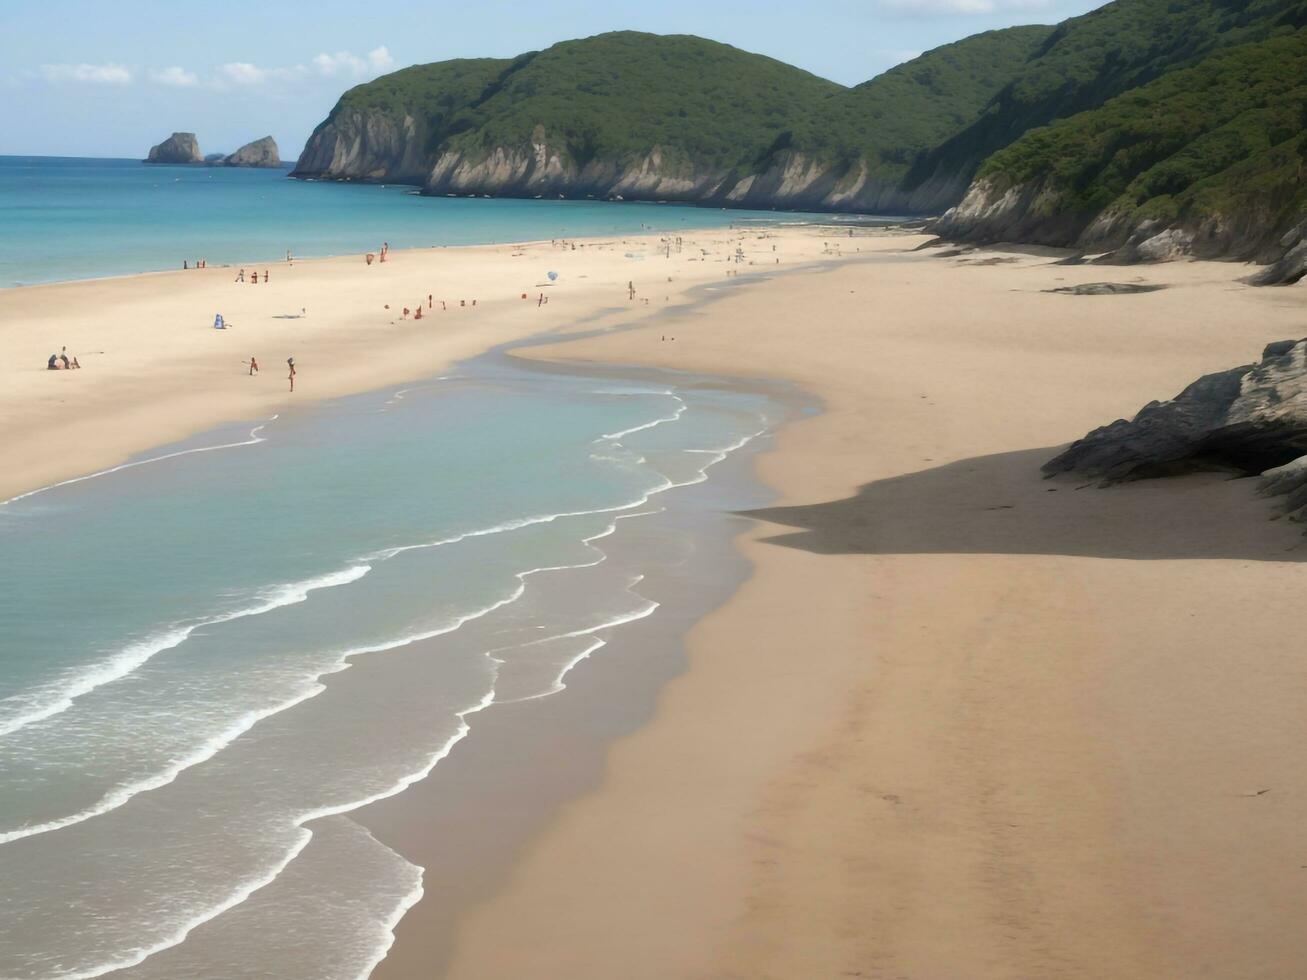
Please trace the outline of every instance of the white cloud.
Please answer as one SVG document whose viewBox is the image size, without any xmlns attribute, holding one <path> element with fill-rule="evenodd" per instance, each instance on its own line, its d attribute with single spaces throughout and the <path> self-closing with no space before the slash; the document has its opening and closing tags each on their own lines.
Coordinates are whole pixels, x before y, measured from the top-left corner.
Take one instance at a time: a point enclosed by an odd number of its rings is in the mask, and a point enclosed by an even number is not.
<svg viewBox="0 0 1307 980">
<path fill-rule="evenodd" d="M 380 46 L 370 51 L 364 58 L 345 50 L 333 54 L 320 53 L 312 59 L 313 68 L 322 75 L 331 76 L 341 74 L 360 76 L 387 71 L 393 64 L 393 59 L 385 46 Z"/>
<path fill-rule="evenodd" d="M 78 64 L 48 64 L 40 66 L 41 76 L 50 81 L 70 81 L 95 84 L 125 85 L 131 83 L 133 77 L 131 69 L 119 64 L 111 63 L 100 65 L 82 63 Z"/>
<path fill-rule="evenodd" d="M 939 14 L 988 14 L 1010 12 L 1045 10 L 1054 6 L 1054 0 L 877 0 L 878 5 L 883 9 L 907 13 L 926 15 Z"/>
<path fill-rule="evenodd" d="M 342 73 L 359 74 L 365 70 L 366 66 L 364 60 L 345 50 L 334 54 L 320 53 L 312 59 L 313 67 L 322 75 L 334 75 Z"/>
<path fill-rule="evenodd" d="M 198 84 L 198 77 L 195 73 L 187 71 L 179 66 L 173 66 L 160 70 L 151 70 L 150 75 L 151 80 L 157 84 L 175 87 L 191 87 Z"/>
<path fill-rule="evenodd" d="M 268 81 L 289 79 L 304 71 L 303 67 L 287 68 L 278 67 L 268 68 L 260 67 L 248 62 L 231 62 L 219 66 L 219 81 L 245 86 L 261 85 Z"/>
<path fill-rule="evenodd" d="M 294 81 L 317 75 L 325 77 L 369 78 L 389 70 L 394 62 L 387 48 L 381 45 L 363 56 L 347 51 L 316 54 L 307 65 L 299 64 L 287 67 L 263 67 L 247 62 L 231 62 L 220 65 L 211 84 L 219 89 L 231 86 L 256 86 L 278 81 Z"/>
</svg>

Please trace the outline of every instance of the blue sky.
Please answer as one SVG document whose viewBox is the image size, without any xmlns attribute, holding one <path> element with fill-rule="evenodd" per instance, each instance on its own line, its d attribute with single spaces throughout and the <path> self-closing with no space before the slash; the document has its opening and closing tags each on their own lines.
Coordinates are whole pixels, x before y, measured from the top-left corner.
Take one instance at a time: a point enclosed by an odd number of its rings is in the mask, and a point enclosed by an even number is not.
<svg viewBox="0 0 1307 980">
<path fill-rule="evenodd" d="M 759 0 L 658 0 L 641 2 L 578 0 L 463 0 L 347 0 L 227 0 L 221 3 L 175 0 L 0 0 L 0 153 L 139 157 L 173 130 L 196 131 L 203 152 L 230 152 L 243 142 L 271 133 L 288 159 L 297 155 L 307 137 L 344 89 L 383 72 L 417 63 L 469 56 L 510 56 L 566 39 L 619 29 L 697 34 L 782 60 L 844 84 L 857 84 L 922 51 L 988 29 L 1026 23 L 1052 23 L 1100 6 L 1097 0 Z"/>
</svg>

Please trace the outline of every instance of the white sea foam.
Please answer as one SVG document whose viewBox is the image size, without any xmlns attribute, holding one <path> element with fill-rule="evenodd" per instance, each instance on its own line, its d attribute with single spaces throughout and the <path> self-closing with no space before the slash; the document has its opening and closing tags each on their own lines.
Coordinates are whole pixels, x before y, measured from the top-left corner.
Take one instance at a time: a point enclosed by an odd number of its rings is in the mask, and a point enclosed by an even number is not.
<svg viewBox="0 0 1307 980">
<path fill-rule="evenodd" d="M 266 442 L 266 438 L 261 435 L 266 426 L 277 419 L 279 415 L 273 415 L 265 422 L 253 428 L 247 439 L 243 441 L 181 450 L 154 457 L 129 462 L 81 476 L 61 481 L 25 492 L 0 502 L 0 507 L 61 487 L 83 482 L 126 470 L 183 456 L 248 446 Z"/>
<path fill-rule="evenodd" d="M 161 652 L 175 648 L 187 640 L 197 629 L 262 614 L 306 600 L 311 592 L 356 582 L 371 570 L 371 565 L 361 564 L 324 575 L 279 586 L 267 592 L 257 604 L 171 628 L 124 648 L 114 655 L 68 678 L 47 684 L 21 696 L 11 696 L 0 703 L 0 708 L 16 702 L 19 708 L 8 716 L 0 715 L 0 736 L 5 736 L 68 710 L 77 699 L 104 685 L 127 676 Z"/>
<path fill-rule="evenodd" d="M 669 396 L 676 400 L 678 406 L 671 415 L 658 417 L 650 421 L 611 433 L 603 434 L 598 441 L 618 441 L 623 437 L 638 432 L 653 428 L 663 424 L 678 421 L 688 409 L 687 403 L 676 394 L 668 392 Z"/>
<path fill-rule="evenodd" d="M 306 847 L 313 834 L 305 825 L 319 818 L 347 813 L 399 793 L 427 776 L 471 730 L 467 717 L 496 703 L 494 687 L 477 703 L 456 713 L 458 728 L 422 767 L 397 779 L 390 787 L 352 802 L 316 808 L 300 815 L 294 823 L 303 833 L 283 857 L 264 872 L 237 886 L 224 900 L 183 922 L 170 935 L 96 967 L 57 975 L 63 980 L 85 980 L 139 964 L 150 956 L 184 941 L 192 930 L 240 904 L 277 877 Z M 317 674 L 309 689 L 266 711 L 248 713 L 182 760 L 133 789 L 125 787 L 102 799 L 102 804 L 120 795 L 123 802 L 135 794 L 170 783 L 180 771 L 211 757 L 262 719 L 287 709 L 325 689 L 318 679 L 346 666 L 353 656 L 390 650 L 451 632 L 522 597 L 527 577 L 541 572 L 595 566 L 607 557 L 599 548 L 599 558 L 590 563 L 539 567 L 517 573 L 518 584 L 507 596 L 438 628 L 341 651 L 339 665 Z M 140 645 L 155 650 L 125 652 L 105 663 L 91 678 L 81 678 L 63 690 L 58 699 L 8 723 L 0 723 L 0 735 L 64 710 L 73 699 L 136 668 L 157 653 L 180 644 L 198 627 L 261 613 L 307 597 L 308 592 L 356 580 L 369 572 L 371 565 L 360 565 L 331 575 L 285 586 L 262 604 L 172 630 Z M 529 516 L 430 542 L 387 549 L 360 560 L 384 560 L 407 551 L 455 543 L 473 537 L 506 532 L 571 517 L 613 513 L 614 519 L 601 531 L 581 539 L 587 546 L 614 533 L 620 520 L 662 512 L 663 508 L 625 514 L 648 503 L 653 495 L 687 484 L 665 478 L 635 500 L 607 507 Z M 530 646 L 554 640 L 588 636 L 652 615 L 660 605 L 648 598 L 640 608 L 589 626 L 519 645 Z M 385 923 L 386 939 L 359 978 L 367 977 L 393 945 L 395 926 L 423 894 L 421 874 L 413 889 L 403 897 Z M 566 674 L 605 645 L 606 639 L 597 636 L 562 666 L 549 691 L 518 700 L 531 700 L 564 690 Z M 714 457 L 691 484 L 706 480 L 706 470 L 762 434 L 761 430 L 720 449 L 689 450 Z M 603 437 L 613 439 L 681 418 L 687 406 L 682 402 L 675 414 Z M 0 843 L 56 827 L 26 828 L 0 837 Z M 96 807 L 57 822 L 61 827 L 95 815 Z M 251 444 L 247 442 L 185 451 L 198 452 Z M 166 456 L 127 465 L 139 465 L 170 457 Z"/>
</svg>

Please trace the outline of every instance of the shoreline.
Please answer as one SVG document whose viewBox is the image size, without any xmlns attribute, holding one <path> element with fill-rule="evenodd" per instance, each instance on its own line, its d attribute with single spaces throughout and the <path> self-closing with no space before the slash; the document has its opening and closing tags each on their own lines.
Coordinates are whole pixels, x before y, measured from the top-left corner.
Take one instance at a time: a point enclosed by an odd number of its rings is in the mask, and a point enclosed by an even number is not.
<svg viewBox="0 0 1307 980">
<path fill-rule="evenodd" d="M 225 267 L 0 290 L 0 353 L 9 367 L 0 395 L 0 439 L 13 463 L 0 478 L 0 500 L 125 462 L 135 456 L 227 422 L 262 419 L 306 398 L 327 399 L 434 376 L 450 364 L 503 343 L 548 333 L 566 325 L 679 305 L 693 287 L 726 280 L 734 247 L 743 240 L 751 260 L 763 261 L 762 243 L 777 247 L 782 268 L 840 259 L 825 254 L 817 232 L 803 227 L 711 231 L 684 236 L 685 251 L 666 257 L 654 254 L 660 235 L 574 240 L 576 251 L 540 243 L 392 251 L 390 263 L 365 268 L 359 256 L 296 261 L 292 266 L 278 265 L 275 280 L 254 290 L 234 286 Z M 45 371 L 45 358 L 64 344 L 84 362 L 80 372 Z M 432 294 L 436 307 L 420 321 L 398 317 L 403 302 Z M 276 374 L 288 353 L 296 357 L 298 391 L 292 397 Z M 898 236 L 882 234 L 855 237 L 855 247 L 887 248 Z M 261 376 L 248 379 L 242 365 L 252 353 L 260 358 Z M 223 312 L 232 330 L 211 330 L 214 311 Z M 548 283 L 544 271 L 556 264 L 564 271 L 558 282 Z M 627 297 L 627 279 L 637 284 L 634 303 Z M 548 293 L 551 303 L 536 306 L 536 293 Z"/>
<path fill-rule="evenodd" d="M 1307 950 L 1276 910 L 1302 909 L 1293 858 L 1307 797 L 1296 792 L 1299 719 L 1307 697 L 1274 681 L 1295 666 L 1273 639 L 1307 625 L 1283 604 L 1307 575 L 1300 529 L 1271 521 L 1249 482 L 1197 477 L 1097 491 L 1042 480 L 1037 466 L 1064 443 L 1300 330 L 1301 293 L 1270 294 L 1236 283 L 1237 265 L 1201 262 L 1117 269 L 1052 266 L 1046 258 L 995 249 L 951 260 L 929 257 L 910 268 L 852 264 L 731 295 L 708 316 L 674 318 L 678 347 L 657 342 L 664 324 L 533 350 L 529 355 L 788 379 L 824 401 L 824 414 L 792 421 L 757 467 L 779 498 L 739 540 L 754 574 L 688 634 L 688 669 L 661 690 L 652 720 L 608 749 L 602 785 L 568 805 L 517 861 L 507 885 L 460 917 L 446 977 L 790 977 L 887 974 L 915 976 L 1188 975 L 1216 962 L 1222 975 L 1285 975 Z M 1167 284 L 1161 292 L 1109 298 L 1050 295 L 1047 287 L 1107 278 Z"/>
<path fill-rule="evenodd" d="M 816 236 L 796 231 L 764 240 L 787 248 L 780 273 L 725 278 L 719 265 L 681 272 L 661 302 L 613 307 L 631 264 L 600 255 L 548 325 L 503 299 L 478 326 L 425 337 L 410 323 L 382 336 L 402 357 L 326 329 L 301 335 L 323 352 L 329 397 L 401 383 L 493 348 L 565 371 L 649 369 L 788 383 L 822 401 L 823 413 L 794 416 L 747 465 L 777 503 L 722 522 L 740 588 L 711 577 L 726 602 L 632 640 L 637 659 L 596 658 L 541 713 L 507 712 L 483 742 L 467 741 L 437 769 L 507 807 L 485 827 L 440 796 L 436 777 L 366 809 L 378 835 L 458 876 L 465 906 L 434 882 L 400 920 L 377 977 L 624 976 L 788 977 L 896 971 L 915 976 L 1182 975 L 1212 961 L 1228 976 L 1273 971 L 1307 956 L 1303 939 L 1280 926 L 1275 909 L 1296 909 L 1298 880 L 1284 865 L 1307 809 L 1294 783 L 1298 725 L 1307 697 L 1275 680 L 1296 670 L 1281 640 L 1306 625 L 1291 601 L 1303 582 L 1298 529 L 1269 521 L 1249 482 L 1190 477 L 1098 491 L 1040 479 L 1037 466 L 1065 442 L 1292 334 L 1307 304 L 1299 293 L 1240 286 L 1229 262 L 1122 268 L 1056 267 L 1044 256 L 993 249 L 947 259 L 924 252 L 898 263 L 917 236 L 884 234 L 854 239 L 868 254 L 829 256 Z M 230 398 L 198 406 L 181 382 L 153 395 L 175 417 L 142 419 L 109 452 L 247 402 Z M 1160 292 L 1105 297 L 1050 295 L 1048 287 L 1106 278 L 1159 283 Z M 467 247 L 482 283 L 511 271 L 516 246 Z M 575 709 L 627 684 L 600 732 Z M 459 824 L 481 848 L 450 857 L 438 818 Z M 537 781 L 496 797 L 495 776 L 523 764 Z M 333 295 L 355 304 L 332 319 L 348 335 L 363 269 Z M 203 352 L 187 351 L 188 382 L 217 379 Z M 556 740 L 525 762 L 510 749 L 541 733 Z M 13 440 L 13 406 L 0 399 L 0 439 Z M 62 443 L 77 422 L 40 431 L 38 441 Z M 104 425 L 120 426 L 140 405 L 119 406 Z"/>
</svg>

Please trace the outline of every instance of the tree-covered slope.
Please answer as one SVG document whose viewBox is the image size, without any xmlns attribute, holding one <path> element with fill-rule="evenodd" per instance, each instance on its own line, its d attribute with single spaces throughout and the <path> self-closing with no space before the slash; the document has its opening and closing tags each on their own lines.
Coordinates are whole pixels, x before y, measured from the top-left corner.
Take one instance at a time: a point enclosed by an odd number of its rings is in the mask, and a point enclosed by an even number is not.
<svg viewBox="0 0 1307 980">
<path fill-rule="evenodd" d="M 582 165 L 599 156 L 624 161 L 641 157 L 656 146 L 683 159 L 723 168 L 750 166 L 769 149 L 777 133 L 794 127 L 820 104 L 843 91 L 841 86 L 778 61 L 694 36 L 659 36 L 630 32 L 619 32 L 558 44 L 524 61 L 495 91 L 465 110 L 444 149 L 487 152 L 506 147 L 530 147 L 542 131 L 551 144 Z"/>
<path fill-rule="evenodd" d="M 1307 29 L 1217 51 L 1190 68 L 1175 70 L 1090 110 L 1030 131 L 985 161 L 966 200 L 943 220 L 941 230 L 973 238 L 1029 240 L 1099 249 L 1114 248 L 1169 227 L 1184 237 L 1177 244 L 1212 253 L 1257 256 L 1304 216 L 1304 152 L 1307 148 Z"/>
<path fill-rule="evenodd" d="M 976 121 L 917 160 L 905 183 L 909 188 L 942 174 L 971 176 L 989 155 L 1003 148 L 1029 130 L 1100 105 L 1118 95 L 1149 82 L 1174 69 L 1192 65 L 1219 49 L 1292 32 L 1307 23 L 1307 0 L 1119 0 L 1060 24 L 1011 82 L 1002 89 Z"/>
<path fill-rule="evenodd" d="M 1055 28 L 1048 26 L 1024 26 L 986 32 L 931 50 L 829 100 L 822 112 L 810 116 L 795 129 L 793 145 L 825 159 L 868 160 L 874 177 L 900 179 L 919 154 L 935 147 L 976 120 L 996 93 L 1003 89 L 1041 47 Z"/>
<path fill-rule="evenodd" d="M 423 182 L 430 192 L 618 196 L 777 206 L 870 208 L 894 196 L 894 188 L 916 155 L 972 121 L 996 91 L 1009 81 L 1051 29 L 1035 27 L 992 32 L 939 48 L 852 90 L 766 57 L 700 38 L 620 32 L 564 43 L 516 59 L 448 62 L 405 69 L 349 91 L 314 133 L 296 169 L 297 176 Z"/>
</svg>

